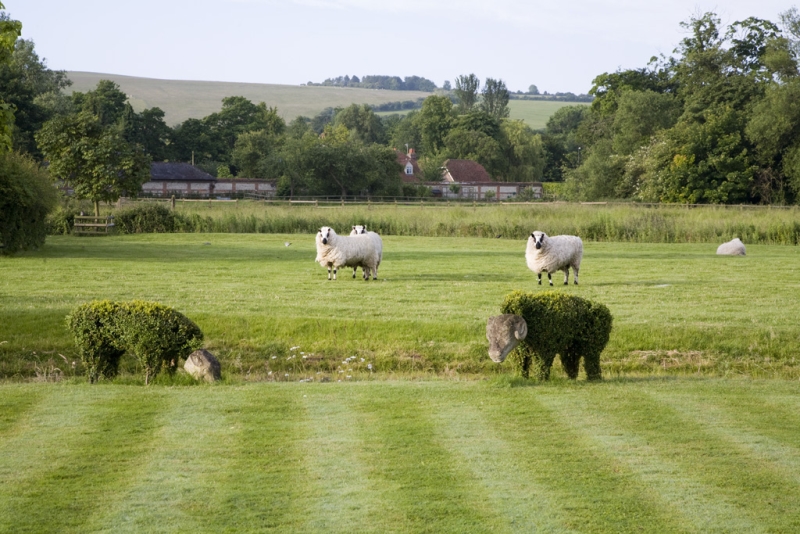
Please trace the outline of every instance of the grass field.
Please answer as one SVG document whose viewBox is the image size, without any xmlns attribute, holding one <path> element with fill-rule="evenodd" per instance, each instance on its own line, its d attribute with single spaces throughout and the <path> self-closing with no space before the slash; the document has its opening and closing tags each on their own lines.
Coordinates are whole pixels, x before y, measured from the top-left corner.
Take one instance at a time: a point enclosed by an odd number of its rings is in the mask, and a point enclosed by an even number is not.
<svg viewBox="0 0 800 534">
<path fill-rule="evenodd" d="M 229 96 L 243 96 L 256 103 L 264 101 L 268 106 L 277 107 L 280 116 L 289 121 L 300 115 L 312 117 L 328 107 L 346 107 L 353 103 L 375 105 L 390 102 L 413 100 L 428 97 L 431 93 L 415 91 L 396 91 L 349 88 L 202 81 L 164 80 L 109 74 L 69 71 L 68 76 L 73 84 L 68 90 L 86 92 L 94 89 L 100 80 L 107 79 L 116 82 L 129 97 L 129 101 L 136 111 L 159 106 L 165 113 L 165 121 L 171 126 L 180 123 L 189 118 L 201 118 L 220 110 L 222 98 Z M 534 129 L 543 128 L 549 118 L 558 108 L 571 103 L 511 100 L 509 105 L 511 118 L 523 120 Z"/>
<path fill-rule="evenodd" d="M 69 90 L 86 92 L 95 88 L 99 80 L 106 79 L 116 82 L 127 95 L 132 106 L 136 111 L 157 106 L 164 111 L 166 123 L 171 126 L 182 122 L 189 118 L 202 118 L 221 109 L 222 98 L 230 96 L 243 96 L 256 103 L 263 102 L 272 107 L 277 107 L 279 115 L 288 122 L 299 115 L 313 117 L 327 107 L 346 107 L 352 104 L 376 104 L 417 99 L 432 94 L 418 91 L 394 91 L 329 87 L 201 81 L 165 80 L 106 74 L 71 71 L 67 75 L 73 83 Z"/>
<path fill-rule="evenodd" d="M 560 108 L 566 106 L 586 106 L 590 103 L 575 102 L 540 101 L 531 100 L 509 100 L 509 115 L 511 119 L 521 119 L 529 126 L 534 129 L 544 129 L 549 118 Z"/>
<path fill-rule="evenodd" d="M 598 384 L 557 382 L 533 387 L 507 387 L 509 382 L 364 382 L 352 384 L 257 384 L 215 387 L 153 387 L 23 384 L 0 386 L 0 532 L 403 532 L 788 533 L 800 531 L 800 446 L 800 384 L 795 381 L 684 379 L 610 380 Z"/>
<path fill-rule="evenodd" d="M 484 334 L 486 317 L 498 313 L 504 295 L 515 289 L 541 290 L 524 261 L 525 240 L 384 236 L 384 257 L 378 282 L 362 282 L 343 269 L 337 281 L 326 281 L 326 271 L 315 263 L 314 234 L 148 234 L 97 238 L 52 236 L 41 251 L 0 259 L 0 377 L 41 377 L 57 367 L 69 377 L 76 350 L 64 326 L 64 317 L 74 306 L 93 299 L 152 300 L 173 306 L 197 322 L 206 334 L 206 346 L 219 356 L 228 375 L 241 380 L 393 377 L 396 373 L 426 376 L 469 376 L 511 372 L 488 359 Z M 723 376 L 800 378 L 800 326 L 795 319 L 800 313 L 800 249 L 794 246 L 748 245 L 748 257 L 716 257 L 716 244 L 587 243 L 581 271 L 581 285 L 555 288 L 605 303 L 614 315 L 614 328 L 602 361 L 606 376 L 698 373 Z M 136 370 L 131 359 L 126 368 Z"/>
</svg>

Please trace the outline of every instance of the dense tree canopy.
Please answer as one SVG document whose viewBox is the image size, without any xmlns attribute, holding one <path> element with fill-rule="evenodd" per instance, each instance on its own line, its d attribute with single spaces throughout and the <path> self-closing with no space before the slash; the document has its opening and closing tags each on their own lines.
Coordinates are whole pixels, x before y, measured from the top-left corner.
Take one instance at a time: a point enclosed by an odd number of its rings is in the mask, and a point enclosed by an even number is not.
<svg viewBox="0 0 800 534">
<path fill-rule="evenodd" d="M 606 73 L 596 77 L 591 92 L 595 97 L 590 110 L 578 116 L 574 139 L 580 149 L 578 162 L 566 156 L 561 162 L 562 171 L 567 176 L 567 193 L 578 199 L 625 198 L 657 202 L 706 203 L 796 202 L 800 197 L 800 126 L 797 31 L 800 27 L 796 9 L 781 15 L 784 30 L 769 21 L 751 17 L 723 28 L 717 15 L 709 12 L 681 24 L 687 33 L 670 58 L 654 58 L 646 68 Z M 554 148 L 568 154 L 566 129 L 557 123 L 568 123 L 566 114 L 553 118 L 548 125 Z M 555 156 L 545 139 L 549 157 Z"/>
<path fill-rule="evenodd" d="M 101 118 L 89 111 L 85 110 L 78 113 L 50 119 L 36 135 L 38 146 L 49 162 L 50 173 L 72 188 L 77 198 L 91 199 L 95 206 L 95 215 L 99 215 L 99 202 L 114 202 L 122 195 L 137 196 L 142 184 L 150 177 L 150 159 L 138 145 L 127 142 L 118 126 L 105 127 Z"/>
</svg>

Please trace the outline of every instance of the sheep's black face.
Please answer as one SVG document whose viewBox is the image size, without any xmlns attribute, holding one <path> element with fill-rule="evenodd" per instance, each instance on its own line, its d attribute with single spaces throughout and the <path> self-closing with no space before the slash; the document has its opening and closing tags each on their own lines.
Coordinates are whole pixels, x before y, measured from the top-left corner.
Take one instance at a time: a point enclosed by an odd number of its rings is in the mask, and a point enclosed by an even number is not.
<svg viewBox="0 0 800 534">
<path fill-rule="evenodd" d="M 534 232 L 530 235 L 534 239 L 535 245 L 535 247 L 537 250 L 542 248 L 546 236 L 547 235 L 542 232 Z"/>
<path fill-rule="evenodd" d="M 324 245 L 327 245 L 330 235 L 330 228 L 328 227 L 322 227 L 318 235 L 321 236 L 321 240 Z"/>
</svg>

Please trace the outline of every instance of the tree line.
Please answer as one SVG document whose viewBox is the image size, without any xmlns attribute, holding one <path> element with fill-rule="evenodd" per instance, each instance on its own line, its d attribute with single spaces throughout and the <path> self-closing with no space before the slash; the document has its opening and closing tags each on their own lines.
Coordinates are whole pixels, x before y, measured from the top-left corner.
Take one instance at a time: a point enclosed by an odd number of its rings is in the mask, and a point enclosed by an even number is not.
<svg viewBox="0 0 800 534">
<path fill-rule="evenodd" d="M 433 92 L 437 89 L 437 85 L 432 81 L 423 77 L 415 76 L 408 76 L 402 79 L 397 76 L 375 75 L 367 75 L 362 77 L 345 75 L 326 79 L 322 83 L 307 82 L 307 86 L 320 86 L 353 87 L 372 89 Z"/>
<path fill-rule="evenodd" d="M 439 180 L 443 162 L 449 158 L 478 160 L 496 181 L 563 181 L 566 198 L 579 200 L 628 199 L 635 201 L 686 203 L 797 203 L 800 199 L 800 14 L 793 8 L 781 14 L 778 23 L 752 17 L 723 27 L 715 13 L 706 13 L 681 24 L 688 34 L 669 57 L 653 57 L 646 67 L 601 74 L 593 80 L 591 105 L 562 107 L 539 132 L 507 117 L 510 93 L 502 80 L 462 74 L 409 113 L 379 116 L 371 106 L 354 104 L 344 108 L 329 108 L 312 117 L 299 116 L 286 123 L 275 108 L 234 95 L 223 99 L 220 111 L 170 127 L 158 107 L 135 112 L 124 93 L 111 81 L 101 81 L 93 91 L 64 93 L 70 82 L 63 71 L 51 71 L 37 55 L 32 41 L 19 39 L 21 24 L 0 12 L 0 148 L 3 202 L 26 206 L 34 213 L 38 194 L 21 176 L 51 176 L 96 204 L 136 193 L 148 178 L 150 161 L 191 161 L 214 176 L 276 179 L 280 196 L 425 195 L 426 188 L 402 183 L 396 150 L 415 149 L 424 182 Z M 0 221 L 0 227 L 13 228 L 10 216 Z M 12 241 L 5 232 L 2 244 L 7 249 Z M 3 204 L 4 217 L 14 210 Z"/>
<path fill-rule="evenodd" d="M 571 198 L 584 200 L 625 199 L 653 202 L 733 204 L 739 203 L 792 204 L 800 201 L 800 72 L 797 67 L 800 50 L 800 15 L 795 7 L 781 14 L 778 23 L 752 17 L 723 27 L 714 12 L 695 17 L 681 25 L 687 34 L 670 57 L 653 57 L 646 67 L 601 74 L 593 80 L 591 107 L 563 107 L 548 121 L 545 138 L 548 156 L 561 162 L 550 179 L 564 179 L 566 191 Z"/>
</svg>

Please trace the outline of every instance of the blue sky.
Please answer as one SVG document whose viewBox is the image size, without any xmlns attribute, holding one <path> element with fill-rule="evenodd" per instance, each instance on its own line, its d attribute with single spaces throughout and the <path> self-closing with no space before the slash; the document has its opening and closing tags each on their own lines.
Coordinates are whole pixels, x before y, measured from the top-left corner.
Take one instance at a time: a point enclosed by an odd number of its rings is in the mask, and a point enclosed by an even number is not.
<svg viewBox="0 0 800 534">
<path fill-rule="evenodd" d="M 691 0 L 573 0 L 569 2 L 529 0 L 409 0 L 402 2 L 382 0 L 145 0 L 122 2 L 118 0 L 2 0 L 9 15 L 23 23 L 23 38 L 35 40 L 37 51 L 52 69 L 89 71 L 156 78 L 288 84 L 297 84 L 342 75 L 382 74 L 403 76 L 420 75 L 440 84 L 461 74 L 475 73 L 482 80 L 488 77 L 504 80 L 511 91 L 525 90 L 533 83 L 542 91 L 584 93 L 590 89 L 592 79 L 600 73 L 645 66 L 651 56 L 670 53 L 685 35 L 678 23 L 707 10 L 719 14 L 724 25 L 753 15 L 778 22 L 778 15 L 793 5 L 773 0 L 710 2 Z"/>
</svg>

